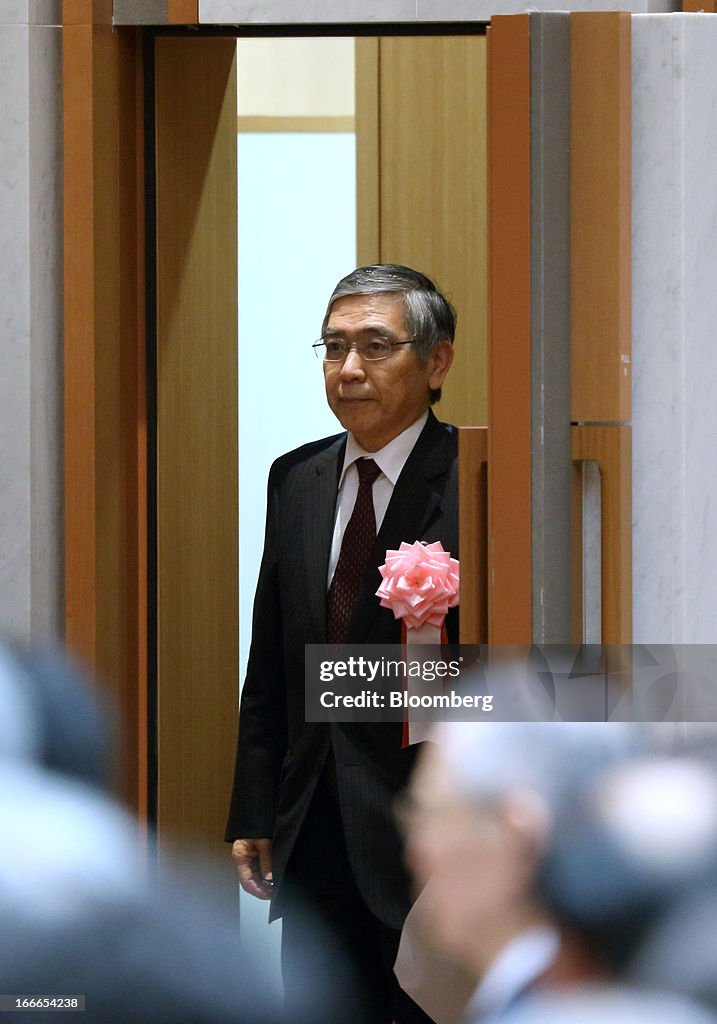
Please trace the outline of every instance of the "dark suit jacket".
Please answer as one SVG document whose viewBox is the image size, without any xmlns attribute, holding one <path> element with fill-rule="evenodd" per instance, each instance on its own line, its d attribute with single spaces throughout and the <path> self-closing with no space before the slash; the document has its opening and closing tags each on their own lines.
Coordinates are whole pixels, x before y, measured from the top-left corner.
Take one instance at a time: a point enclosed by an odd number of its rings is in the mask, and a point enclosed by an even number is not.
<svg viewBox="0 0 717 1024">
<path fill-rule="evenodd" d="M 331 745 L 334 754 L 339 798 L 349 859 L 361 894 L 374 914 L 391 927 L 399 928 L 411 903 L 400 838 L 393 819 L 395 799 L 406 783 L 417 752 L 416 747 L 401 749 L 401 723 L 306 723 L 304 703 L 304 644 L 326 642 L 326 600 L 328 563 L 333 532 L 338 480 L 343 463 L 346 433 L 306 445 L 278 459 L 270 469 L 265 546 L 254 605 L 252 641 L 241 706 L 237 762 L 226 839 L 274 837 L 273 866 L 276 886 L 272 917 L 281 913 L 281 878 Z M 401 541 L 438 540 L 457 558 L 458 550 L 457 464 L 457 430 L 430 416 L 397 482 L 376 541 L 375 551 L 346 641 L 352 643 L 399 643 L 401 626 L 375 596 L 386 550 L 398 548 Z M 449 612 L 449 640 L 457 641 L 457 615 Z"/>
</svg>

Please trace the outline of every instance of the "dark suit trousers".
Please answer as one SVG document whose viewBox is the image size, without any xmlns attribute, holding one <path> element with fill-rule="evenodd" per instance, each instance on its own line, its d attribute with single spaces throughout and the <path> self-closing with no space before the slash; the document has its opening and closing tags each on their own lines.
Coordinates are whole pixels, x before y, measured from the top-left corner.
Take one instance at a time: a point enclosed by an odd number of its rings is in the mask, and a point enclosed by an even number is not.
<svg viewBox="0 0 717 1024">
<path fill-rule="evenodd" d="M 393 972 L 401 931 L 389 927 L 375 917 L 363 901 L 352 875 L 344 840 L 339 807 L 324 773 L 320 781 L 288 864 L 282 886 L 282 965 L 288 1015 L 291 1020 L 292 1007 L 304 1004 L 308 988 L 326 995 L 330 1008 L 325 1024 L 431 1024 L 431 1020 L 399 987 Z M 305 953 L 307 937 L 307 912 L 314 917 L 324 939 L 318 952 L 313 952 L 308 968 Z"/>
</svg>

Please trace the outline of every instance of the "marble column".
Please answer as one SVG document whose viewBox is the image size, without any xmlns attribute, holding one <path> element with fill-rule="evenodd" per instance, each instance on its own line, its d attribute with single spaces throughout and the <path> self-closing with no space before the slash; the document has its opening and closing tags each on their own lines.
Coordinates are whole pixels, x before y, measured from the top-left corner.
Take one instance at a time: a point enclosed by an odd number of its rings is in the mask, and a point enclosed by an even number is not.
<svg viewBox="0 0 717 1024">
<path fill-rule="evenodd" d="M 0 631 L 25 639 L 42 639 L 59 635 L 62 619 L 62 393 L 61 123 L 61 3 L 57 0 L 4 0 L 0 7 L 0 307 L 2 311 L 2 338 L 0 344 Z"/>
<path fill-rule="evenodd" d="M 717 15 L 709 14 L 637 15 L 632 18 L 633 104 L 633 635 L 636 643 L 717 643 L 717 475 L 714 450 L 717 439 L 717 126 Z"/>
</svg>

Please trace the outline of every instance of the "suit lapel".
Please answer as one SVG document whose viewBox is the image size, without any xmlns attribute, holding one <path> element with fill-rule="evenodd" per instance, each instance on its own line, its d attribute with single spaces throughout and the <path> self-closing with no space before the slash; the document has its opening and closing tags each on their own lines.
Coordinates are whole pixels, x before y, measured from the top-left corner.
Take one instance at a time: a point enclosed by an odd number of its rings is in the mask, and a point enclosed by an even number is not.
<svg viewBox="0 0 717 1024">
<path fill-rule="evenodd" d="M 424 538 L 432 523 L 441 516 L 443 505 L 442 488 L 435 486 L 449 470 L 454 454 L 449 436 L 430 411 L 429 418 L 399 477 L 377 537 L 372 560 L 349 632 L 348 641 L 359 642 L 364 638 L 380 609 L 379 599 L 374 596 L 382 578 L 377 567 L 384 564 L 386 551 L 397 549 L 402 541 L 412 542 Z"/>
<path fill-rule="evenodd" d="M 326 598 L 328 566 L 333 532 L 339 473 L 343 462 L 347 435 L 342 435 L 328 448 L 317 456 L 307 467 L 306 491 L 301 502 L 303 513 L 303 547 L 305 563 L 305 578 L 307 582 L 307 601 L 319 642 L 325 642 L 326 630 Z"/>
</svg>

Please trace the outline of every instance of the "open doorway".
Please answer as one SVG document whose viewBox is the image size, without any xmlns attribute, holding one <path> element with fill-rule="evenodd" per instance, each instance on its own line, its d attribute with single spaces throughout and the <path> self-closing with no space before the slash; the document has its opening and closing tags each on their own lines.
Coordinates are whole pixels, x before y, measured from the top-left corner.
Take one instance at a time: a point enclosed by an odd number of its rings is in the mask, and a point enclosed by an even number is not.
<svg viewBox="0 0 717 1024">
<path fill-rule="evenodd" d="M 416 266 L 433 277 L 459 308 L 456 366 L 437 411 L 440 418 L 461 425 L 483 425 L 486 401 L 486 39 L 478 25 L 472 34 L 348 38 L 239 40 L 215 36 L 161 35 L 156 39 L 157 125 L 157 611 L 158 831 L 220 843 L 231 780 L 241 644 L 244 659 L 249 637 L 248 621 L 262 543 L 267 468 L 277 454 L 337 430 L 325 404 L 320 365 L 309 350 L 334 283 L 358 263 L 395 262 Z M 320 80 L 303 107 L 289 73 L 294 47 L 300 78 Z"/>
</svg>

